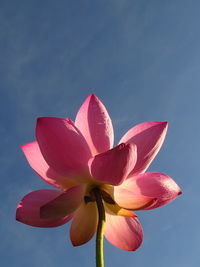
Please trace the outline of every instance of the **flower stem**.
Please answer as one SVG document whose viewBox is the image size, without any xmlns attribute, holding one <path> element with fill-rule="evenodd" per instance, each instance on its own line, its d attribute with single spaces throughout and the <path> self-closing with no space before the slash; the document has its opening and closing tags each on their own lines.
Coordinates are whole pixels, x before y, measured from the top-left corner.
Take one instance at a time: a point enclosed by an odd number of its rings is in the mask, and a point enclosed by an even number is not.
<svg viewBox="0 0 200 267">
<path fill-rule="evenodd" d="M 103 242 L 104 234 L 105 216 L 105 212 L 104 205 L 103 205 L 101 192 L 99 188 L 95 188 L 94 187 L 93 192 L 95 196 L 98 210 L 98 214 L 99 216 L 97 229 L 96 240 L 96 267 L 104 267 L 104 259 Z"/>
</svg>

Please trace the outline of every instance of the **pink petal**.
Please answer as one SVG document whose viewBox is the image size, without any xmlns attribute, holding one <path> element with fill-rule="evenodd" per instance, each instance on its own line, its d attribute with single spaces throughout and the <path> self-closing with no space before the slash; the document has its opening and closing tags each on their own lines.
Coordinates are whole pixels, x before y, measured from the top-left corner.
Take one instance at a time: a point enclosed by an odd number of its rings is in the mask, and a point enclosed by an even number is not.
<svg viewBox="0 0 200 267">
<path fill-rule="evenodd" d="M 125 144 L 121 144 L 116 147 L 101 154 L 96 155 L 96 156 L 89 161 L 90 171 L 91 175 L 98 181 L 114 185 L 118 185 L 122 183 L 133 168 L 135 164 L 137 156 L 136 150 L 136 146 L 135 145 Z"/>
<path fill-rule="evenodd" d="M 113 197 L 113 198 L 118 205 L 126 209 L 136 210 L 145 209 L 148 207 L 153 205 L 157 200 L 156 198 L 152 197 L 148 197 L 141 194 L 136 194 L 133 189 L 132 191 L 128 186 L 128 189 L 125 189 L 120 186 L 114 188 Z"/>
<path fill-rule="evenodd" d="M 87 166 L 88 160 L 91 156 L 88 146 L 84 138 L 77 128 L 76 128 L 71 120 L 67 119 L 54 118 L 47 117 L 45 118 L 39 118 L 37 122 L 36 133 L 37 140 L 42 154 L 48 165 L 50 166 L 61 175 L 68 176 L 79 176 L 87 170 Z"/>
<path fill-rule="evenodd" d="M 181 194 L 181 190 L 174 180 L 168 176 L 164 174 L 156 172 L 148 172 L 150 173 L 146 173 L 140 174 L 136 176 L 131 177 L 124 182 L 120 187 L 130 192 L 134 195 L 139 195 L 151 197 L 156 199 L 156 201 L 151 205 L 144 208 L 145 209 L 151 209 L 159 207 L 164 205 L 174 200 L 177 196 Z"/>
<path fill-rule="evenodd" d="M 88 97 L 82 105 L 79 110 L 76 117 L 75 124 L 82 133 L 87 141 L 89 145 L 93 155 L 104 152 L 104 151 L 108 150 L 113 147 L 114 136 L 112 123 L 108 113 L 105 107 L 101 101 L 93 94 L 88 96 Z"/>
<path fill-rule="evenodd" d="M 131 218 L 120 216 L 113 215 L 108 213 L 106 213 L 105 238 L 110 242 L 110 243 L 119 248 L 128 251 L 133 251 L 137 249 L 138 249 L 142 242 L 143 238 L 143 233 L 141 225 L 137 218 Z"/>
<path fill-rule="evenodd" d="M 40 218 L 40 210 L 41 206 L 54 199 L 63 193 L 60 191 L 46 189 L 44 190 L 40 190 L 34 191 L 26 195 L 20 202 L 17 207 L 16 214 L 16 220 L 23 223 L 31 226 L 42 227 L 54 227 L 62 225 L 69 221 L 72 217 L 71 215 L 63 217 L 64 218 L 54 219 L 46 219 Z"/>
<path fill-rule="evenodd" d="M 59 174 L 52 168 L 47 164 L 42 155 L 37 142 L 35 141 L 21 146 L 22 150 L 24 153 L 26 158 L 33 169 L 43 180 L 49 184 L 58 188 L 66 189 L 75 185 L 76 183 L 73 181 Z"/>
<path fill-rule="evenodd" d="M 167 131 L 168 123 L 166 122 L 146 122 L 148 123 L 144 123 L 137 125 L 129 130 L 122 138 L 119 142 L 130 143 L 134 143 L 137 147 L 137 162 L 134 168 L 130 174 L 130 175 L 145 172 L 145 171 L 148 167 L 157 154 L 161 147 L 165 138 L 166 133 Z"/>
<path fill-rule="evenodd" d="M 54 219 L 63 217 L 72 213 L 78 208 L 83 200 L 84 196 L 84 190 L 83 186 L 77 186 L 71 188 L 54 199 L 43 205 L 40 209 L 40 214 L 41 218 L 48 219 Z"/>
<path fill-rule="evenodd" d="M 82 203 L 80 207 L 74 214 L 73 220 L 71 225 L 70 234 L 71 241 L 74 246 L 79 246 L 89 241 L 93 236 L 96 231 L 97 227 L 98 219 L 98 214 L 96 206 L 96 203 L 92 202 L 88 202 L 86 205 L 86 203 Z"/>
</svg>

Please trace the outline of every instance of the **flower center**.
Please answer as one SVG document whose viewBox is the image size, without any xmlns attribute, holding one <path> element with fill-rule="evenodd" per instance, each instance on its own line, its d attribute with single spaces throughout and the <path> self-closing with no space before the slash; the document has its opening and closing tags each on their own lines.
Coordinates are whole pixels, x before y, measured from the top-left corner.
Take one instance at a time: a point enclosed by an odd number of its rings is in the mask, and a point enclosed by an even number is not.
<svg viewBox="0 0 200 267">
<path fill-rule="evenodd" d="M 123 208 L 118 205 L 113 198 L 114 187 L 110 185 L 104 184 L 92 184 L 94 185 L 89 185 L 86 190 L 86 195 L 85 193 L 84 200 L 85 204 L 93 202 L 91 203 L 93 203 L 97 201 L 96 197 L 96 193 L 98 190 L 98 195 L 101 196 L 103 206 L 104 206 L 106 213 L 108 213 L 114 215 L 118 215 L 126 217 L 137 217 L 137 215 L 130 210 Z"/>
<path fill-rule="evenodd" d="M 116 203 L 110 195 L 105 191 L 96 186 L 91 189 L 90 190 L 88 194 L 84 196 L 84 200 L 86 204 L 90 202 L 95 202 L 96 200 L 94 193 L 95 188 L 99 188 L 97 189 L 99 190 L 103 200 L 104 201 L 109 204 L 111 204 L 115 205 Z"/>
</svg>

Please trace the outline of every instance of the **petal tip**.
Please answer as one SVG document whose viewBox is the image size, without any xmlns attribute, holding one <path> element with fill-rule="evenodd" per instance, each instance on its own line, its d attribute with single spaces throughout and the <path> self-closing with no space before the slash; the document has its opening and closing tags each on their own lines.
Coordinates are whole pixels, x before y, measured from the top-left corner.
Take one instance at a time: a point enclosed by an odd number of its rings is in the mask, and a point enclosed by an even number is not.
<svg viewBox="0 0 200 267">
<path fill-rule="evenodd" d="M 168 121 L 158 121 L 160 122 L 155 122 L 156 124 L 161 126 L 164 128 L 162 129 L 168 128 Z"/>
<path fill-rule="evenodd" d="M 182 191 L 181 189 L 178 193 L 178 195 L 182 195 Z"/>
<path fill-rule="evenodd" d="M 81 245 L 71 240 L 72 245 L 75 247 L 79 246 Z"/>
<path fill-rule="evenodd" d="M 21 211 L 22 205 L 21 201 L 20 201 L 17 206 L 15 216 L 16 221 L 23 223 L 24 223 L 23 220 L 22 216 L 21 215 Z"/>
<path fill-rule="evenodd" d="M 91 93 L 87 98 L 86 100 L 88 100 L 88 102 L 91 102 L 96 103 L 94 102 L 98 103 L 102 103 L 100 99 L 93 93 Z"/>
<path fill-rule="evenodd" d="M 18 206 L 16 210 L 15 218 L 17 221 L 21 221 L 19 219 L 18 208 Z"/>
<path fill-rule="evenodd" d="M 20 149 L 24 152 L 25 148 L 26 145 L 24 144 L 22 145 L 20 145 Z"/>
<path fill-rule="evenodd" d="M 58 119 L 55 117 L 38 117 L 36 120 L 36 125 L 43 123 L 46 123 L 50 121 L 48 120 Z"/>
<path fill-rule="evenodd" d="M 167 127 L 169 123 L 167 122 L 169 121 L 164 121 L 160 123 L 164 124 L 163 125 Z"/>
<path fill-rule="evenodd" d="M 37 123 L 41 122 L 43 117 L 38 117 L 36 120 Z"/>
<path fill-rule="evenodd" d="M 20 147 L 23 152 L 29 148 L 29 146 L 37 142 L 38 141 L 33 141 L 25 144 L 21 145 L 20 146 Z"/>
<path fill-rule="evenodd" d="M 151 122 L 146 122 L 139 124 L 142 125 L 146 125 L 144 124 L 151 126 L 149 127 L 156 126 L 157 126 L 163 129 L 167 128 L 168 126 L 168 121 L 149 121 Z"/>
<path fill-rule="evenodd" d="M 98 97 L 93 93 L 92 93 L 87 97 L 91 99 L 93 98 L 94 99 L 98 99 Z"/>
</svg>

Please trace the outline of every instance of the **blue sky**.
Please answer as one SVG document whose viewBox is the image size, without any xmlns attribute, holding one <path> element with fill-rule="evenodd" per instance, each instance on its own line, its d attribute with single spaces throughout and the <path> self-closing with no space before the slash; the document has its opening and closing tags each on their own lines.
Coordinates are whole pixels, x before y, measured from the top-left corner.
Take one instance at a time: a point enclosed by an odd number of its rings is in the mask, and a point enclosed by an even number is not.
<svg viewBox="0 0 200 267">
<path fill-rule="evenodd" d="M 199 1 L 173 0 L 166 1 L 152 0 L 113 0 L 41 1 L 35 0 L 23 1 L 1 0 L 0 5 L 0 119 L 1 123 L 0 130 L 1 141 L 0 146 L 0 175 L 1 179 L 0 204 L 0 260 L 3 267 L 21 267 L 94 266 L 95 249 L 93 240 L 84 246 L 73 248 L 69 239 L 69 225 L 50 229 L 34 228 L 15 222 L 15 209 L 18 202 L 24 195 L 31 191 L 48 187 L 30 168 L 18 146 L 34 139 L 35 119 L 40 116 L 74 117 L 78 108 L 89 93 L 93 92 L 104 102 L 112 118 L 115 131 L 115 143 L 133 125 L 146 121 L 169 121 L 169 128 L 166 140 L 162 149 L 154 161 L 149 170 L 163 172 L 173 177 L 183 190 L 183 195 L 172 203 L 159 209 L 138 213 L 145 235 L 144 242 L 138 251 L 132 253 L 119 250 L 105 241 L 105 258 L 106 266 L 120 267 L 124 265 L 128 266 L 143 267 L 151 266 L 158 267 L 180 267 L 197 266 L 200 261 L 200 251 L 199 242 L 200 238 L 199 219 L 200 195 L 199 159 L 200 141 L 199 107 L 200 93 L 200 32 Z"/>
</svg>

